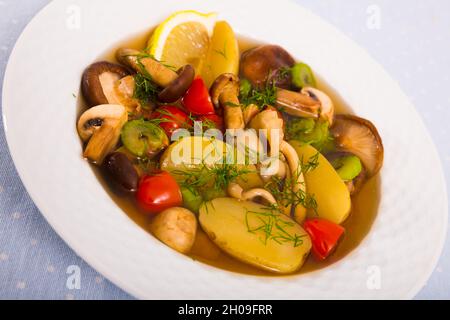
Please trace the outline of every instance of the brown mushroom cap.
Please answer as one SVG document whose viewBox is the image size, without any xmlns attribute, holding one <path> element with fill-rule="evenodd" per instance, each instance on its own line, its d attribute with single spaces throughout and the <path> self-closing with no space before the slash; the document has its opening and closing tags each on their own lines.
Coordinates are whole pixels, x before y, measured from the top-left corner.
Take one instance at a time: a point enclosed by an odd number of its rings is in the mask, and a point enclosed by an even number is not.
<svg viewBox="0 0 450 320">
<path fill-rule="evenodd" d="M 82 78 L 82 92 L 84 97 L 89 105 L 93 106 L 111 103 L 114 101 L 108 101 L 108 97 L 109 93 L 106 91 L 112 91 L 114 87 L 114 83 L 118 80 L 130 74 L 125 67 L 104 61 L 101 62 L 98 62 L 91 65 L 84 71 Z"/>
<path fill-rule="evenodd" d="M 264 46 L 257 47 L 243 53 L 241 58 L 240 71 L 242 76 L 250 81 L 254 87 L 259 87 L 263 86 L 270 80 L 275 79 L 275 82 L 278 87 L 289 89 L 291 82 L 290 76 L 280 74 L 280 71 L 284 68 L 290 68 L 295 64 L 295 60 L 293 58 L 286 50 L 279 46 L 275 45 L 262 45 Z"/>
<path fill-rule="evenodd" d="M 360 158 L 367 172 L 367 177 L 370 178 L 378 173 L 382 166 L 384 158 L 384 149 L 382 140 L 375 126 L 370 121 L 351 115 L 336 115 L 334 122 L 330 132 L 333 134 L 338 151 L 348 152 L 353 154 Z"/>
<path fill-rule="evenodd" d="M 160 93 L 158 96 L 159 100 L 164 103 L 173 103 L 180 99 L 187 91 L 190 87 L 194 79 L 195 75 L 195 71 L 193 65 L 186 65 L 179 70 L 178 73 L 179 76 L 173 81 L 164 89 Z"/>
</svg>

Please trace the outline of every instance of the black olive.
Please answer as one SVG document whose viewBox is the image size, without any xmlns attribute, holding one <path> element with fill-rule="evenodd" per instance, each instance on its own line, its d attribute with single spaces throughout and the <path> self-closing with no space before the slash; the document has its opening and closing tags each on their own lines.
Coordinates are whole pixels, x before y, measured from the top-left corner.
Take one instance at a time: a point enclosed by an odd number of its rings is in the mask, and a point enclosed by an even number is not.
<svg viewBox="0 0 450 320">
<path fill-rule="evenodd" d="M 114 183 L 126 191 L 131 192 L 137 191 L 139 180 L 139 176 L 136 169 L 130 159 L 124 154 L 119 152 L 115 152 L 107 156 L 103 164 L 105 172 L 112 181 Z"/>
</svg>

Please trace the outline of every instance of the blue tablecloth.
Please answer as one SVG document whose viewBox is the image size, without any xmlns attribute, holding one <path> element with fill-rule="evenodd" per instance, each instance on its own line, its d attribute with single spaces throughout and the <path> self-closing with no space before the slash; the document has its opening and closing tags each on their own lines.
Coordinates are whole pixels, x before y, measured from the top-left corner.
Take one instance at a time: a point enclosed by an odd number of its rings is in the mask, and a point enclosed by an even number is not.
<svg viewBox="0 0 450 320">
<path fill-rule="evenodd" d="M 448 123 L 450 115 L 450 1 L 444 0 L 425 1 L 391 0 L 295 0 L 300 4 L 332 23 L 367 50 L 378 61 L 382 64 L 413 101 L 424 120 L 438 148 L 448 182 L 450 178 L 450 132 Z M 35 206 L 21 183 L 9 154 L 5 139 L 2 121 L 0 123 L 0 299 L 131 299 L 131 297 L 105 279 L 82 260 L 56 235 Z M 40 9 L 47 4 L 49 0 L 0 0 L 0 72 L 3 77 L 8 58 L 16 40 L 25 26 Z M 450 243 L 448 239 L 445 249 L 437 267 L 425 288 L 418 294 L 417 298 L 435 299 L 440 298 L 450 298 Z M 79 272 L 80 277 L 80 290 L 71 276 Z"/>
</svg>

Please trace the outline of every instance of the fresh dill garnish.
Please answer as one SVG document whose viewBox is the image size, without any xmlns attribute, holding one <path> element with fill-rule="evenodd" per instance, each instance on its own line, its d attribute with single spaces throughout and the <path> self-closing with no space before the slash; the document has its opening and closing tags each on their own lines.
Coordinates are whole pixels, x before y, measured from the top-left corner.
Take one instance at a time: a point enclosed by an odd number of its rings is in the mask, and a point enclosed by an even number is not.
<svg viewBox="0 0 450 320">
<path fill-rule="evenodd" d="M 278 70 L 276 77 L 277 75 L 277 80 L 280 81 L 286 80 L 287 78 L 291 76 L 292 70 L 292 68 L 288 67 L 283 67 Z"/>
<path fill-rule="evenodd" d="M 272 206 L 260 211 L 253 211 L 247 210 L 245 220 L 248 232 L 255 234 L 262 233 L 262 237 L 260 237 L 261 242 L 265 245 L 271 240 L 279 244 L 288 243 L 292 242 L 293 246 L 297 247 L 303 244 L 303 238 L 307 235 L 292 234 L 285 229 L 288 227 L 293 227 L 295 223 L 287 221 L 281 218 L 283 214 L 282 214 L 277 206 Z M 252 223 L 249 221 L 252 220 Z"/>
<path fill-rule="evenodd" d="M 318 151 L 314 156 L 309 159 L 308 162 L 304 163 L 302 158 L 302 164 L 303 162 L 302 169 L 303 173 L 305 174 L 316 169 L 319 165 L 319 158 L 320 154 Z"/>
<path fill-rule="evenodd" d="M 77 98 L 77 95 L 74 93 L 72 93 L 72 96 L 75 98 Z"/>
<path fill-rule="evenodd" d="M 159 91 L 156 85 L 152 82 L 151 77 L 147 77 L 147 76 L 141 73 L 134 74 L 135 87 L 133 95 L 133 98 L 138 99 L 142 106 L 148 105 L 148 103 L 156 101 Z"/>
<path fill-rule="evenodd" d="M 225 40 L 224 44 L 224 48 L 221 50 L 214 50 L 214 52 L 220 55 L 226 60 L 228 60 L 227 51 L 227 40 Z"/>
<path fill-rule="evenodd" d="M 299 205 L 312 210 L 317 214 L 317 202 L 314 195 L 309 194 L 303 190 L 305 188 L 299 188 L 296 192 L 296 185 L 298 182 L 299 175 L 303 173 L 299 167 L 294 173 L 294 174 L 284 180 L 277 176 L 273 176 L 269 182 L 264 186 L 283 206 L 287 207 L 291 206 L 295 208 Z"/>
<path fill-rule="evenodd" d="M 276 104 L 277 94 L 277 89 L 274 82 L 271 82 L 266 84 L 263 88 L 259 89 L 260 88 L 252 88 L 244 90 L 241 90 L 239 100 L 244 105 L 249 105 L 253 104 L 261 108 L 272 105 Z"/>
<path fill-rule="evenodd" d="M 180 177 L 183 182 L 181 184 L 182 187 L 188 188 L 192 191 L 197 191 L 205 188 L 212 187 L 216 190 L 224 190 L 233 182 L 238 178 L 252 172 L 251 170 L 244 168 L 239 168 L 239 165 L 224 163 L 218 163 L 214 165 L 208 165 L 204 164 L 197 168 L 191 168 L 184 170 L 174 170 L 173 174 Z"/>
</svg>

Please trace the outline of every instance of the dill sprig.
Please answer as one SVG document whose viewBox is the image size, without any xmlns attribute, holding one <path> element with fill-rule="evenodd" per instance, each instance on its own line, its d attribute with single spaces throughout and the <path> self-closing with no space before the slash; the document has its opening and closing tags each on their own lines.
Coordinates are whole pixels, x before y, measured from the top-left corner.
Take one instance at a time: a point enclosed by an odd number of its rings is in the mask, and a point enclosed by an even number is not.
<svg viewBox="0 0 450 320">
<path fill-rule="evenodd" d="M 150 78 L 141 73 L 137 73 L 134 75 L 135 87 L 133 95 L 133 98 L 138 99 L 142 106 L 146 106 L 149 102 L 156 102 L 159 91 L 157 87 Z"/>
<path fill-rule="evenodd" d="M 182 181 L 181 186 L 186 188 L 195 193 L 200 189 L 208 188 L 213 183 L 212 187 L 216 190 L 224 190 L 233 182 L 238 178 L 252 172 L 251 170 L 244 168 L 239 168 L 237 164 L 219 163 L 214 165 L 208 165 L 204 164 L 196 168 L 190 168 L 186 170 L 174 170 L 173 174 L 181 177 Z"/>
<path fill-rule="evenodd" d="M 303 244 L 303 238 L 307 235 L 292 234 L 285 229 L 288 227 L 293 227 L 295 223 L 287 221 L 281 218 L 282 214 L 277 206 L 272 206 L 260 211 L 253 211 L 247 210 L 245 219 L 248 232 L 255 234 L 259 232 L 263 234 L 263 235 L 260 239 L 264 245 L 267 245 L 268 241 L 272 240 L 279 244 L 292 242 L 293 246 L 297 247 Z M 253 227 L 250 222 L 250 218 L 254 223 Z"/>
<path fill-rule="evenodd" d="M 241 90 L 240 97 L 240 102 L 245 106 L 253 104 L 261 108 L 268 106 L 276 104 L 277 90 L 275 84 L 276 83 L 272 81 L 267 83 L 264 87 L 260 89 L 251 87 L 246 90 Z"/>
<path fill-rule="evenodd" d="M 319 165 L 319 159 L 320 153 L 318 152 L 307 161 L 309 162 L 304 163 L 303 158 L 302 156 L 301 162 L 305 164 L 302 165 L 302 172 L 305 174 L 311 171 L 314 171 Z"/>
<path fill-rule="evenodd" d="M 227 49 L 227 40 L 225 40 L 223 49 L 221 50 L 219 50 L 215 49 L 214 52 L 220 55 L 226 60 L 228 60 Z"/>
<path fill-rule="evenodd" d="M 277 199 L 279 203 L 286 207 L 291 206 L 294 208 L 300 205 L 317 213 L 317 202 L 314 195 L 308 193 L 303 190 L 305 188 L 300 188 L 296 191 L 294 191 L 297 183 L 298 183 L 298 179 L 302 172 L 299 167 L 294 174 L 284 180 L 277 176 L 273 176 L 270 181 L 266 184 L 265 188 L 272 193 L 273 196 Z M 304 182 L 302 184 L 304 187 Z"/>
</svg>

